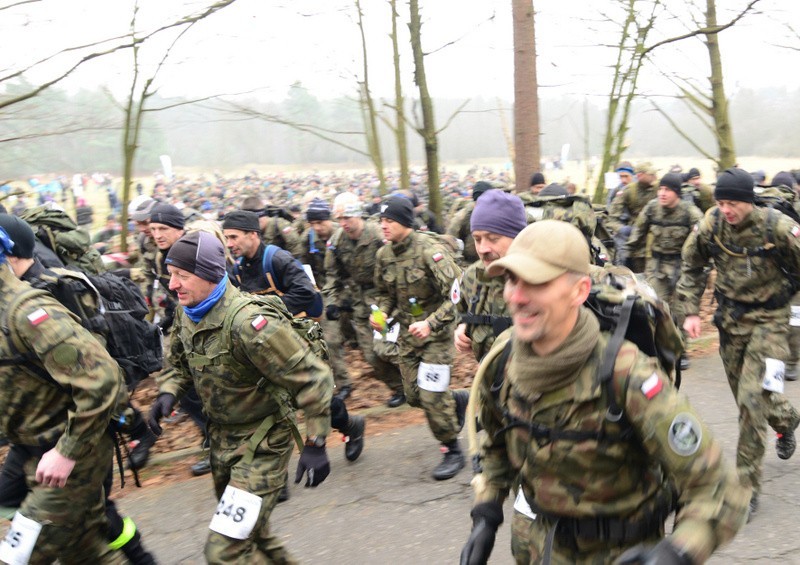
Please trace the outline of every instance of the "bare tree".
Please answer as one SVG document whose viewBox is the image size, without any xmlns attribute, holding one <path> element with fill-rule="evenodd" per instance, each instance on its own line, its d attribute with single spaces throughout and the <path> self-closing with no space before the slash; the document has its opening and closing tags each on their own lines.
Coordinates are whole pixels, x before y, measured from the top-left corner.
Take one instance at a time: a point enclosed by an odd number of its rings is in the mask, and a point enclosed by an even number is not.
<svg viewBox="0 0 800 565">
<path fill-rule="evenodd" d="M 369 71 L 367 47 L 364 29 L 363 16 L 360 0 L 354 0 L 357 12 L 357 22 L 361 39 L 363 64 L 362 68 L 363 76 L 359 84 L 359 92 L 365 127 L 367 145 L 370 157 L 375 168 L 379 183 L 379 189 L 382 195 L 386 193 L 386 185 L 383 160 L 380 143 L 375 105 L 371 94 L 369 82 Z"/>
<path fill-rule="evenodd" d="M 155 82 L 175 46 L 196 23 L 232 4 L 236 0 L 219 0 L 199 12 L 185 17 L 176 22 L 161 28 L 157 31 L 183 27 L 164 51 L 155 69 L 149 77 L 143 78 L 140 62 L 140 50 L 145 41 L 138 38 L 136 21 L 140 5 L 135 1 L 130 27 L 130 33 L 133 57 L 133 76 L 124 108 L 123 143 L 123 168 L 121 233 L 121 251 L 127 252 L 127 234 L 128 218 L 127 209 L 130 198 L 130 191 L 136 154 L 139 147 L 139 140 L 144 116 L 148 112 L 164 110 L 172 106 L 165 106 L 158 108 L 147 108 L 147 101 L 157 93 Z M 197 100 L 179 102 L 181 105 L 199 102 Z M 151 38 L 156 32 L 147 35 Z"/>
<path fill-rule="evenodd" d="M 398 41 L 397 22 L 399 17 L 396 4 L 397 0 L 390 0 L 392 27 L 391 38 L 393 50 L 393 59 L 395 90 L 394 110 L 396 119 L 392 128 L 396 141 L 400 175 L 400 187 L 405 190 L 410 189 L 410 180 L 406 129 L 405 104 L 401 79 L 400 59 Z"/>
<path fill-rule="evenodd" d="M 517 193 L 527 189 L 527 181 L 533 172 L 538 171 L 540 166 L 540 153 L 538 87 L 536 67 L 536 51 L 534 17 L 534 9 L 532 0 L 512 0 L 513 37 L 514 49 L 514 170 Z"/>
<path fill-rule="evenodd" d="M 433 101 L 429 93 L 425 71 L 424 60 L 425 54 L 422 47 L 421 32 L 422 25 L 420 15 L 418 0 L 409 0 L 410 18 L 409 26 L 414 64 L 414 75 L 420 98 L 419 102 L 422 113 L 422 125 L 417 127 L 417 131 L 423 139 L 424 143 L 426 160 L 429 197 L 428 208 L 436 217 L 439 224 L 444 226 L 442 214 L 442 199 L 440 190 L 437 130 L 435 124 Z"/>
</svg>

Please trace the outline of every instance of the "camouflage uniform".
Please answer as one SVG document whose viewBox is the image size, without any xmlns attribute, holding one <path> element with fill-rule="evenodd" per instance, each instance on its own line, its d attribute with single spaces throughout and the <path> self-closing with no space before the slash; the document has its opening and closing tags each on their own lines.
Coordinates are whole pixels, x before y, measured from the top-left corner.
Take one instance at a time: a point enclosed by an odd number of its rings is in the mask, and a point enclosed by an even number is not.
<svg viewBox="0 0 800 565">
<path fill-rule="evenodd" d="M 480 361 L 491 348 L 497 336 L 511 325 L 511 318 L 506 304 L 503 298 L 504 282 L 503 277 L 488 277 L 485 272 L 485 264 L 481 261 L 477 261 L 468 267 L 463 273 L 460 284 L 461 296 L 457 308 L 460 315 L 460 322 L 467 324 L 466 332 L 471 341 L 472 349 L 476 359 Z"/>
<path fill-rule="evenodd" d="M 370 305 L 377 303 L 377 292 L 374 280 L 377 254 L 383 246 L 382 233 L 378 224 L 372 221 L 365 221 L 363 231 L 357 240 L 351 239 L 341 228 L 337 228 L 329 240 L 325 257 L 326 282 L 323 293 L 328 303 L 341 305 L 349 298 L 352 302 L 354 323 L 359 347 L 368 363 L 374 368 L 376 378 L 387 385 L 394 392 L 402 390 L 402 381 L 399 370 L 393 363 L 399 362 L 397 345 L 375 340 L 373 331 L 369 324 Z M 377 354 L 376 349 L 382 349 L 382 355 Z"/>
<path fill-rule="evenodd" d="M 266 217 L 267 221 L 266 225 L 262 231 L 262 240 L 265 245 L 273 244 L 278 246 L 296 256 L 302 252 L 301 238 L 291 223 L 282 218 L 276 217 Z"/>
<path fill-rule="evenodd" d="M 235 539 L 210 530 L 205 549 L 205 557 L 209 563 L 291 562 L 290 558 L 268 526 L 269 517 L 286 480 L 289 458 L 293 447 L 294 405 L 305 410 L 307 436 L 328 436 L 330 431 L 330 406 L 333 384 L 330 370 L 295 332 L 287 320 L 289 315 L 277 297 L 267 298 L 274 301 L 275 307 L 247 305 L 237 312 L 230 326 L 230 348 L 227 352 L 220 335 L 225 325 L 226 311 L 242 298 L 240 291 L 229 284 L 223 296 L 198 323 L 194 323 L 180 308 L 175 321 L 169 358 L 176 370 L 161 385 L 160 392 L 174 394 L 178 399 L 191 385 L 195 386 L 209 420 L 212 472 L 217 496 L 221 498 L 227 486 L 238 488 L 261 498 L 260 510 L 254 528 L 246 539 Z"/>
<path fill-rule="evenodd" d="M 333 373 L 334 380 L 337 390 L 352 386 L 351 380 L 344 357 L 343 333 L 341 329 L 341 320 L 330 320 L 323 314 L 320 324 L 323 330 L 325 340 L 328 346 L 329 360 Z M 300 262 L 310 266 L 315 279 L 317 289 L 324 289 L 326 282 L 326 272 L 324 267 L 327 245 L 325 241 L 319 239 L 312 228 L 308 228 L 300 239 L 300 254 L 296 256 Z M 332 303 L 325 300 L 326 304 Z"/>
<path fill-rule="evenodd" d="M 471 218 L 475 205 L 475 201 L 469 201 L 453 216 L 446 231 L 447 234 L 461 240 L 464 245 L 461 264 L 466 267 L 479 259 L 478 255 L 476 251 L 475 244 L 471 231 Z"/>
<path fill-rule="evenodd" d="M 510 490 L 519 491 L 512 524 L 512 549 L 517 563 L 541 562 L 549 548 L 552 564 L 583 564 L 610 563 L 628 548 L 639 543 L 655 543 L 662 538 L 672 498 L 666 479 L 677 488 L 680 510 L 670 542 L 697 563 L 703 562 L 715 547 L 731 539 L 745 519 L 749 495 L 723 463 L 722 450 L 684 396 L 678 394 L 664 374 L 630 342 L 623 342 L 614 367 L 612 383 L 623 417 L 618 423 L 605 418 L 610 405 L 603 386 L 598 386 L 597 375 L 610 335 L 603 332 L 571 383 L 546 393 L 535 392 L 529 375 L 517 374 L 512 363 L 506 363 L 505 382 L 497 398 L 491 390 L 499 357 L 511 334 L 501 335 L 476 374 L 480 421 L 487 433 L 481 447 L 483 479 L 476 491 L 476 503 L 503 502 Z M 532 430 L 549 429 L 556 438 L 533 437 Z M 526 501 L 536 518 L 522 514 L 520 501 Z M 587 437 L 602 432 L 604 440 Z M 548 534 L 555 534 L 548 549 Z"/>
<path fill-rule="evenodd" d="M 107 429 L 119 396 L 125 390 L 120 369 L 101 344 L 61 305 L 45 292 L 29 295 L 20 302 L 16 297 L 30 288 L 28 284 L 18 280 L 6 266 L 0 266 L 0 302 L 7 331 L 0 342 L 0 356 L 8 362 L 0 365 L 0 433 L 29 455 L 24 467 L 29 492 L 19 508 L 18 513 L 43 525 L 30 559 L 30 563 L 49 563 L 57 559 L 63 563 L 107 562 L 122 563 L 125 558 L 118 552 L 112 552 L 107 546 L 103 483 L 111 463 L 113 444 Z M 44 487 L 35 481 L 36 469 L 43 454 L 54 446 L 61 455 L 76 462 L 65 486 L 61 488 Z"/>
<path fill-rule="evenodd" d="M 634 181 L 617 193 L 609 208 L 609 213 L 607 225 L 613 234 L 618 246 L 617 260 L 619 264 L 627 258 L 630 262 L 633 271 L 637 273 L 645 272 L 645 248 L 638 250 L 637 254 L 626 258 L 620 249 L 631 234 L 632 229 L 631 224 L 637 218 L 648 202 L 657 197 L 658 183 L 654 183 L 650 185 L 644 185 L 638 181 Z"/>
<path fill-rule="evenodd" d="M 715 203 L 712 189 L 709 185 L 701 184 L 697 187 L 689 183 L 684 183 L 682 186 L 682 199 L 691 203 L 697 207 L 704 213 L 716 204 Z"/>
<path fill-rule="evenodd" d="M 699 314 L 700 299 L 706 286 L 707 274 L 705 268 L 712 258 L 717 271 L 714 294 L 719 305 L 714 320 L 720 334 L 720 353 L 729 383 L 740 412 L 737 454 L 737 468 L 742 484 L 752 487 L 756 496 L 761 490 L 761 465 L 765 450 L 767 424 L 780 433 L 794 429 L 800 417 L 785 396 L 762 388 L 767 358 L 785 362 L 788 358 L 787 336 L 791 294 L 783 266 L 794 272 L 800 272 L 800 227 L 787 217 L 775 211 L 756 207 L 740 224 L 733 226 L 727 223 L 716 206 L 710 210 L 690 235 L 683 247 L 682 274 L 677 290 L 683 315 Z M 775 249 L 757 256 L 744 255 L 743 250 L 757 250 L 768 244 L 770 229 Z M 723 245 L 735 255 L 725 252 Z"/>
<path fill-rule="evenodd" d="M 421 388 L 418 384 L 418 378 L 426 378 L 425 374 L 418 376 L 421 364 L 446 366 L 448 376 L 452 366 L 454 348 L 452 340 L 456 315 L 455 306 L 449 297 L 452 286 L 461 273 L 454 261 L 433 235 L 412 231 L 404 240 L 383 246 L 378 252 L 374 275 L 377 303 L 381 311 L 394 317 L 401 325 L 398 343 L 404 390 L 409 405 L 423 408 L 432 432 L 443 445 L 456 441 L 460 428 L 457 420 L 455 400 L 450 391 L 435 392 Z M 407 329 L 410 324 L 423 320 L 429 323 L 432 332 L 424 341 L 412 336 Z M 410 301 L 413 297 L 424 313 L 416 317 L 411 314 Z"/>
<path fill-rule="evenodd" d="M 633 226 L 633 231 L 627 243 L 629 256 L 639 256 L 647 246 L 648 238 L 652 234 L 652 243 L 650 247 L 650 256 L 647 260 L 645 274 L 648 282 L 653 288 L 660 299 L 668 303 L 671 309 L 675 311 L 675 290 L 680 274 L 682 246 L 695 224 L 702 220 L 703 215 L 697 207 L 681 199 L 675 208 L 668 208 L 661 205 L 655 198 L 647 204 L 637 218 Z"/>
</svg>

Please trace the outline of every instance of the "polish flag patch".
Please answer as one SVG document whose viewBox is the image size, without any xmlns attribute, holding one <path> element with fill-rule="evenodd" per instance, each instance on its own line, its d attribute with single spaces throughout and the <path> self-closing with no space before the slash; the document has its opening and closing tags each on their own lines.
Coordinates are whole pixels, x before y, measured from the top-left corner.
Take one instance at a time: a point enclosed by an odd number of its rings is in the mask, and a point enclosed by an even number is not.
<svg viewBox="0 0 800 565">
<path fill-rule="evenodd" d="M 791 233 L 796 239 L 800 234 L 800 226 L 795 225 L 792 229 L 791 232 Z"/>
<path fill-rule="evenodd" d="M 32 326 L 37 326 L 48 319 L 49 315 L 43 308 L 39 308 L 27 316 L 28 319 Z"/>
<path fill-rule="evenodd" d="M 257 331 L 259 331 L 264 328 L 268 324 L 267 319 L 262 315 L 257 316 L 251 323 L 252 327 Z"/>
<path fill-rule="evenodd" d="M 651 399 L 657 395 L 663 388 L 663 384 L 661 380 L 655 372 L 641 385 L 641 390 L 644 395 L 647 399 Z"/>
<path fill-rule="evenodd" d="M 432 260 L 433 258 L 434 262 L 438 262 L 444 258 L 442 257 L 444 257 L 442 253 L 435 253 L 432 257 Z"/>
<path fill-rule="evenodd" d="M 288 227 L 283 228 L 282 233 L 287 234 L 291 232 L 292 231 L 292 227 L 290 226 L 286 226 Z"/>
</svg>

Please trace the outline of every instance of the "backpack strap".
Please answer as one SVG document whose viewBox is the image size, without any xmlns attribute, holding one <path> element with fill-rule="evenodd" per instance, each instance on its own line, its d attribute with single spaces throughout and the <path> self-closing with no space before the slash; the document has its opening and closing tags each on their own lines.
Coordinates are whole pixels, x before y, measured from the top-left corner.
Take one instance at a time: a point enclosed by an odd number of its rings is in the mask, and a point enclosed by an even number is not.
<svg viewBox="0 0 800 565">
<path fill-rule="evenodd" d="M 275 274 L 273 268 L 273 258 L 279 247 L 273 244 L 269 244 L 265 246 L 262 258 L 262 268 L 267 282 L 270 288 L 259 292 L 259 294 L 268 294 L 272 293 L 282 297 L 284 293 L 278 289 L 275 280 Z M 277 229 L 277 221 L 275 224 Z"/>
<path fill-rule="evenodd" d="M 620 307 L 619 315 L 616 326 L 607 345 L 603 358 L 596 377 L 599 384 L 605 386 L 609 404 L 606 414 L 606 419 L 613 422 L 618 422 L 623 416 L 624 412 L 618 404 L 613 389 L 613 376 L 617 358 L 628 328 L 636 298 L 636 295 L 628 295 L 624 300 Z"/>
</svg>

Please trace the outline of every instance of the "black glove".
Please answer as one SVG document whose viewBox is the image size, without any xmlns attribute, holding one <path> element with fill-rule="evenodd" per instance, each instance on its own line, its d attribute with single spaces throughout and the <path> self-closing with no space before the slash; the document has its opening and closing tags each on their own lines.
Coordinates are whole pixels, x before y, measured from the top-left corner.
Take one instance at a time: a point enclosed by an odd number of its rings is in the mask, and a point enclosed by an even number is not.
<svg viewBox="0 0 800 565">
<path fill-rule="evenodd" d="M 162 433 L 162 429 L 159 423 L 162 418 L 171 414 L 172 410 L 176 403 L 176 397 L 170 393 L 160 393 L 157 398 L 151 406 L 148 417 L 148 425 L 156 436 L 160 436 Z"/>
<path fill-rule="evenodd" d="M 460 565 L 483 565 L 487 563 L 495 542 L 496 531 L 503 521 L 503 514 L 502 505 L 498 502 L 488 502 L 478 504 L 472 509 L 473 527 L 467 542 L 461 553 Z"/>
<path fill-rule="evenodd" d="M 303 450 L 299 460 L 295 478 L 295 484 L 300 482 L 304 473 L 307 471 L 306 487 L 315 487 L 322 483 L 330 473 L 330 465 L 325 446 L 320 446 L 306 445 Z"/>
<path fill-rule="evenodd" d="M 655 545 L 646 545 L 640 544 L 624 552 L 615 562 L 616 565 L 692 565 L 692 560 L 687 556 L 679 552 L 668 540 L 664 539 Z"/>
<path fill-rule="evenodd" d="M 339 320 L 340 316 L 340 307 L 334 304 L 329 304 L 326 308 L 326 318 L 331 321 Z"/>
<path fill-rule="evenodd" d="M 353 306 L 353 302 L 350 298 L 346 298 L 344 299 L 343 299 L 341 304 L 339 307 L 340 310 L 346 312 L 353 312 L 354 310 Z"/>
</svg>

